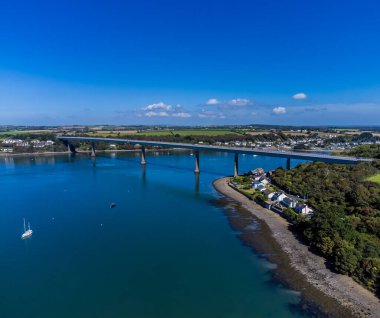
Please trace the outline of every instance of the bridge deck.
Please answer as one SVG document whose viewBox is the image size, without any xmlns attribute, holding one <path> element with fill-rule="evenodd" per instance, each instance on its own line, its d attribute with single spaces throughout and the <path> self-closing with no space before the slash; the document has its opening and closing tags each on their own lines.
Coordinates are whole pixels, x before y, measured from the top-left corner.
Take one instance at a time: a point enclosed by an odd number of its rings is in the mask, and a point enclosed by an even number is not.
<svg viewBox="0 0 380 318">
<path fill-rule="evenodd" d="M 362 162 L 372 161 L 372 159 L 364 158 L 359 158 L 340 156 L 336 156 L 321 154 L 290 151 L 270 150 L 265 150 L 248 148 L 238 147 L 229 147 L 208 145 L 165 142 L 139 140 L 110 138 L 92 137 L 73 137 L 59 136 L 59 140 L 68 142 L 73 141 L 80 141 L 94 143 L 98 142 L 119 143 L 124 143 L 133 145 L 150 146 L 155 146 L 167 148 L 174 148 L 189 149 L 199 151 L 209 151 L 222 152 L 257 155 L 275 157 L 296 159 L 314 161 L 318 161 L 345 164 L 356 164 Z"/>
</svg>

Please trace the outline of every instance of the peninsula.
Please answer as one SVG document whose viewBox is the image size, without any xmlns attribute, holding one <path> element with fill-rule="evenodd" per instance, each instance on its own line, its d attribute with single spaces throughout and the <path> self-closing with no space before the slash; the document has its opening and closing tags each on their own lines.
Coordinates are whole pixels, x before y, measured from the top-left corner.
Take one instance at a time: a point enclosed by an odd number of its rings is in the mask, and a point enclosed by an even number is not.
<svg viewBox="0 0 380 318">
<path fill-rule="evenodd" d="M 377 199 L 380 192 L 380 185 L 376 183 L 380 168 L 379 161 L 351 166 L 318 163 L 302 164 L 287 172 L 281 169 L 277 169 L 265 175 L 261 168 L 244 175 L 233 178 L 223 178 L 214 182 L 215 188 L 224 195 L 238 202 L 241 206 L 268 226 L 274 239 L 285 254 L 293 270 L 297 271 L 300 275 L 291 275 L 285 271 L 281 272 L 289 284 L 295 288 L 301 289 L 305 297 L 318 302 L 325 311 L 338 316 L 342 316 L 341 310 L 348 310 L 353 317 L 376 317 L 380 307 L 379 298 L 374 295 L 379 293 L 379 236 L 379 207 Z M 370 149 L 372 156 L 375 151 L 375 157 L 380 153 L 380 146 L 376 151 L 369 145 L 351 151 L 364 156 Z M 340 306 L 333 305 L 335 300 Z M 351 195 L 353 199 L 347 199 Z M 326 300 L 327 295 L 330 299 Z"/>
</svg>

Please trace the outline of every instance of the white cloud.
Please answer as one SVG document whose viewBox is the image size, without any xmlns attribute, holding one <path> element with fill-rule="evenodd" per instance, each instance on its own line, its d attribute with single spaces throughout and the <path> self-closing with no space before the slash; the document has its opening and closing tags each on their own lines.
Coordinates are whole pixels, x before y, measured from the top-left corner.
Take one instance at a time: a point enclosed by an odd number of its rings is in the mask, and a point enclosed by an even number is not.
<svg viewBox="0 0 380 318">
<path fill-rule="evenodd" d="M 169 111 L 173 109 L 173 107 L 162 102 L 157 103 L 151 104 L 143 108 L 143 110 L 149 111 L 154 110 L 162 110 Z"/>
<path fill-rule="evenodd" d="M 307 95 L 304 93 L 298 93 L 294 95 L 291 97 L 295 100 L 303 100 L 307 99 Z"/>
<path fill-rule="evenodd" d="M 256 116 L 258 114 L 255 112 L 251 112 L 252 117 L 253 116 Z"/>
<path fill-rule="evenodd" d="M 174 113 L 173 112 L 172 117 L 184 118 L 188 118 L 191 117 L 191 114 L 183 112 L 179 112 L 178 113 Z"/>
<path fill-rule="evenodd" d="M 252 104 L 250 100 L 242 98 L 230 99 L 232 100 L 226 101 L 219 101 L 219 100 L 215 98 L 210 98 L 206 103 L 206 105 L 216 105 L 220 108 L 222 109 L 233 106 L 247 106 Z"/>
<path fill-rule="evenodd" d="M 166 112 L 164 111 L 158 112 L 150 111 L 146 113 L 145 112 L 144 116 L 149 117 L 167 117 L 170 115 Z"/>
<path fill-rule="evenodd" d="M 238 98 L 237 99 L 233 99 L 228 102 L 229 105 L 236 106 L 246 106 L 251 104 L 251 103 L 248 99 L 244 99 Z"/>
<path fill-rule="evenodd" d="M 213 98 L 209 99 L 206 103 L 208 105 L 216 105 L 221 103 L 215 98 Z"/>
<path fill-rule="evenodd" d="M 284 107 L 275 107 L 274 109 L 273 107 L 272 113 L 276 115 L 286 114 L 286 108 Z"/>
</svg>

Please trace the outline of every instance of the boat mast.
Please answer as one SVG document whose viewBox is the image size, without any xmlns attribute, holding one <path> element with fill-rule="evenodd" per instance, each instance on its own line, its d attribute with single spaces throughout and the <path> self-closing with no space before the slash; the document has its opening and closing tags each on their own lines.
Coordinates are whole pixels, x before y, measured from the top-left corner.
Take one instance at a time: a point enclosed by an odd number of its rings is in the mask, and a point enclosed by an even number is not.
<svg viewBox="0 0 380 318">
<path fill-rule="evenodd" d="M 25 218 L 23 219 L 24 221 L 24 233 L 26 230 Z"/>
<path fill-rule="evenodd" d="M 30 230 L 30 223 L 28 221 L 28 230 Z"/>
</svg>

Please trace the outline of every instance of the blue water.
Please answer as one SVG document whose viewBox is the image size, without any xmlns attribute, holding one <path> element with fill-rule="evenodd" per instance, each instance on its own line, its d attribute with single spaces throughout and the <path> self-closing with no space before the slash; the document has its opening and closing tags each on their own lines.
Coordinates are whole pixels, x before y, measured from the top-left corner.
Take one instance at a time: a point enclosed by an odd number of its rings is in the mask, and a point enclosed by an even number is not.
<svg viewBox="0 0 380 318">
<path fill-rule="evenodd" d="M 208 317 L 304 317 L 308 314 L 296 309 L 301 296 L 272 281 L 269 268 L 274 267 L 239 241 L 237 233 L 231 229 L 222 207 L 212 203 L 221 196 L 213 189 L 211 182 L 218 177 L 231 174 L 233 170 L 233 157 L 225 154 L 201 154 L 201 173 L 198 181 L 193 174 L 194 158 L 187 153 L 150 153 L 145 171 L 140 167 L 138 154 L 103 154 L 94 161 L 86 156 L 68 156 L 0 158 L 0 318 L 109 317 Z M 244 171 L 258 167 L 269 169 L 286 164 L 284 159 L 274 158 L 240 156 L 240 170 Z M 35 234 L 28 240 L 21 240 L 23 216 L 30 221 Z M 117 202 L 117 208 L 109 209 L 110 202 Z"/>
</svg>

